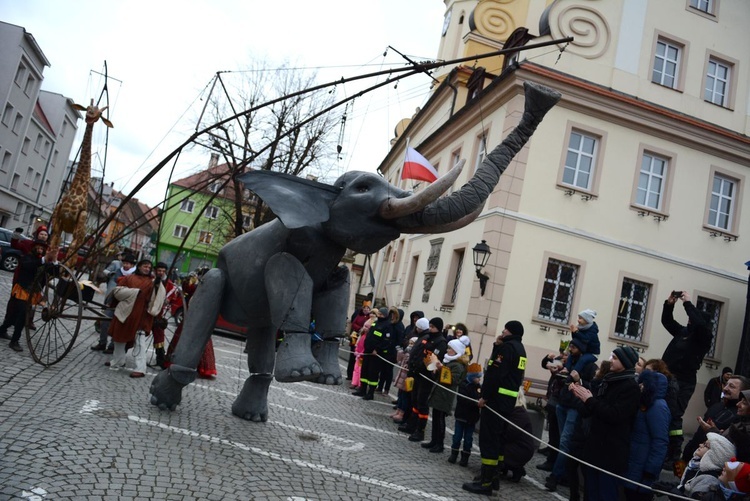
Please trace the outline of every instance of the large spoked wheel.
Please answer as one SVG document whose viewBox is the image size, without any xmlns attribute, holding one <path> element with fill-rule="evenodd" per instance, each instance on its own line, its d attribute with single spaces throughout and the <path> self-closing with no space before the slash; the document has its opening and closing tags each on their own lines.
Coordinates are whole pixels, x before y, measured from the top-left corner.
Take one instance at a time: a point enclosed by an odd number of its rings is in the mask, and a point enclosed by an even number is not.
<svg viewBox="0 0 750 501">
<path fill-rule="evenodd" d="M 41 269 L 36 282 L 41 285 L 39 291 L 28 304 L 25 329 L 28 348 L 34 360 L 38 363 L 48 367 L 62 360 L 71 350 L 79 332 L 83 308 L 81 289 L 73 271 L 62 264 L 52 271 Z"/>
</svg>

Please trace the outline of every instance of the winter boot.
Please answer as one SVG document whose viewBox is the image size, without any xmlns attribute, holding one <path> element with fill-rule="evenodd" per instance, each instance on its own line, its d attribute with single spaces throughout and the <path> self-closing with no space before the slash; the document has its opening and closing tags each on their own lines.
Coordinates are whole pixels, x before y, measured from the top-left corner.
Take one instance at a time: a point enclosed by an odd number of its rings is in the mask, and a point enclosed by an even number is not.
<svg viewBox="0 0 750 501">
<path fill-rule="evenodd" d="M 166 360 L 166 356 L 165 351 L 163 347 L 160 347 L 155 349 L 156 359 L 156 365 L 160 367 L 162 370 L 166 369 L 166 365 L 165 364 Z"/>
<path fill-rule="evenodd" d="M 368 385 L 366 390 L 366 394 L 361 398 L 364 400 L 373 400 L 374 398 L 375 388 L 377 388 L 373 385 Z"/>
<path fill-rule="evenodd" d="M 408 440 L 412 442 L 422 442 L 424 439 L 424 429 L 416 429 L 408 438 Z"/>
<path fill-rule="evenodd" d="M 402 424 L 398 427 L 398 431 L 399 431 L 411 434 L 415 432 L 417 428 L 418 421 L 418 417 L 416 414 L 412 413 L 407 422 Z"/>
<path fill-rule="evenodd" d="M 497 468 L 493 465 L 482 464 L 479 479 L 472 482 L 467 482 L 462 485 L 462 489 L 477 494 L 492 495 L 492 484 Z"/>
<path fill-rule="evenodd" d="M 457 462 L 459 451 L 458 449 L 453 449 L 452 447 L 451 452 L 451 453 L 447 461 L 451 463 L 451 464 L 455 464 Z"/>
<path fill-rule="evenodd" d="M 522 467 L 508 467 L 508 469 L 512 474 L 510 481 L 516 483 L 520 482 L 521 478 L 525 477 L 526 476 L 526 472 L 524 468 Z"/>
<path fill-rule="evenodd" d="M 430 449 L 434 447 L 438 444 L 437 440 L 434 438 L 433 438 L 428 442 L 423 443 L 422 442 L 421 447 L 426 449 Z"/>
<path fill-rule="evenodd" d="M 444 450 L 444 446 L 442 442 L 438 442 L 438 443 L 429 449 L 429 452 L 434 453 L 442 453 Z"/>
<path fill-rule="evenodd" d="M 461 451 L 461 458 L 459 464 L 459 465 L 463 467 L 467 467 L 468 465 L 469 458 L 471 454 L 471 451 Z"/>
<path fill-rule="evenodd" d="M 365 384 L 361 384 L 358 388 L 358 389 L 353 392 L 352 391 L 352 396 L 363 397 L 366 395 L 366 388 Z"/>
</svg>

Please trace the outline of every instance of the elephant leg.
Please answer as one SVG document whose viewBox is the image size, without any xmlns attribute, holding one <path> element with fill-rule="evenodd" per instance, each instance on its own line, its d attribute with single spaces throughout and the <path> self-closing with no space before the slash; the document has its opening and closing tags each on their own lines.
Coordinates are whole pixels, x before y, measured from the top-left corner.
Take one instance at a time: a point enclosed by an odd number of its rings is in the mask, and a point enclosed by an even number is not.
<svg viewBox="0 0 750 501">
<path fill-rule="evenodd" d="M 196 369 L 206 345 L 209 340 L 218 317 L 225 284 L 225 274 L 219 269 L 215 268 L 210 270 L 205 274 L 199 287 L 190 302 L 190 306 L 186 313 L 179 342 L 173 354 L 172 364 L 168 369 L 158 374 L 150 387 L 151 403 L 163 410 L 174 410 L 181 400 L 182 388 L 194 381 L 197 375 Z"/>
<path fill-rule="evenodd" d="M 256 422 L 266 422 L 268 415 L 267 395 L 270 384 L 273 378 L 274 357 L 275 353 L 276 327 L 268 326 L 249 333 L 248 338 L 248 368 L 251 374 L 245 382 L 242 390 L 235 400 L 232 406 L 232 413 L 241 418 Z"/>
<path fill-rule="evenodd" d="M 347 311 L 350 287 L 350 277 L 348 268 L 341 266 L 334 271 L 329 278 L 327 289 L 316 294 L 313 301 L 313 316 L 316 322 L 316 329 L 323 339 L 313 344 L 313 354 L 322 367 L 322 372 L 315 382 L 331 385 L 340 385 L 343 380 L 340 369 L 339 358 L 339 339 L 346 335 L 346 316 L 341 313 Z"/>
<path fill-rule="evenodd" d="M 265 269 L 265 283 L 272 323 L 284 332 L 284 339 L 277 349 L 274 376 L 278 382 L 292 382 L 316 379 L 321 372 L 320 365 L 313 356 L 311 350 L 311 336 L 309 332 L 313 286 L 312 280 L 300 262 L 289 253 L 280 253 L 269 259 Z"/>
</svg>

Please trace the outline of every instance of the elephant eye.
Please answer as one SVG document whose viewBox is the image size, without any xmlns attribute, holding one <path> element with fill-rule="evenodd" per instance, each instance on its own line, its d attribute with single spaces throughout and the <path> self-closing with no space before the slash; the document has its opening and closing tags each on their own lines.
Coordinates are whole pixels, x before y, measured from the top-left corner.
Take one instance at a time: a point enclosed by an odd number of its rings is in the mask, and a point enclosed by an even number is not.
<svg viewBox="0 0 750 501">
<path fill-rule="evenodd" d="M 369 185 L 365 184 L 361 184 L 357 186 L 356 190 L 360 193 L 364 193 L 369 191 Z"/>
</svg>

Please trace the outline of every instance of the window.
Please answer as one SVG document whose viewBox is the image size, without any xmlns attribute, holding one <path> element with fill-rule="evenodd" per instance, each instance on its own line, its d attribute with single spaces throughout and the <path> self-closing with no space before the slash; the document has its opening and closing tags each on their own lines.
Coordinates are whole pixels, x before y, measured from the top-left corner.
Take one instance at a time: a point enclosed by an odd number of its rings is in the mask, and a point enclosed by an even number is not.
<svg viewBox="0 0 750 501">
<path fill-rule="evenodd" d="M 16 191 L 18 186 L 20 175 L 17 173 L 15 173 L 12 178 L 12 179 L 10 187 L 11 190 Z"/>
<path fill-rule="evenodd" d="M 643 337 L 646 320 L 649 296 L 650 296 L 651 285 L 647 283 L 628 278 L 623 279 L 615 326 L 615 337 L 628 341 L 639 343 L 644 343 Z"/>
<path fill-rule="evenodd" d="M 416 278 L 416 274 L 418 263 L 419 256 L 412 256 L 411 262 L 411 266 L 409 270 L 405 286 L 403 291 L 402 300 L 403 301 L 407 302 L 411 300 L 414 284 Z"/>
<path fill-rule="evenodd" d="M 217 193 L 221 190 L 222 184 L 221 182 L 214 182 L 210 184 L 209 183 L 208 190 L 213 193 Z"/>
<path fill-rule="evenodd" d="M 636 194 L 636 203 L 641 206 L 650 208 L 658 211 L 662 210 L 666 176 L 668 163 L 667 159 L 648 153 L 644 152 L 642 158 L 641 166 Z"/>
<path fill-rule="evenodd" d="M 731 230 L 733 225 L 733 213 L 735 204 L 736 190 L 736 181 L 719 174 L 714 174 L 713 179 L 709 207 L 707 225 L 726 230 Z"/>
<path fill-rule="evenodd" d="M 46 180 L 43 188 L 42 195 L 46 197 L 49 194 L 50 182 L 49 180 Z"/>
<path fill-rule="evenodd" d="M 243 228 L 248 228 L 251 226 L 252 220 L 251 216 L 247 215 L 243 215 L 242 222 Z"/>
<path fill-rule="evenodd" d="M 576 281 L 579 271 L 579 266 L 549 257 L 543 282 L 538 314 L 539 318 L 567 325 L 569 321 L 574 295 Z"/>
<path fill-rule="evenodd" d="M 5 151 L 3 155 L 2 162 L 1 164 L 0 162 L 0 171 L 7 173 L 9 170 L 12 157 L 11 153 L 7 151 Z"/>
<path fill-rule="evenodd" d="M 213 233 L 210 232 L 205 230 L 200 230 L 198 241 L 199 243 L 206 244 L 208 245 L 212 243 L 213 237 Z"/>
<path fill-rule="evenodd" d="M 592 177 L 597 151 L 597 138 L 578 132 L 574 131 L 570 134 L 562 181 L 565 184 L 577 187 L 588 191 L 591 189 Z"/>
<path fill-rule="evenodd" d="M 187 199 L 181 201 L 181 203 L 180 210 L 184 212 L 193 213 L 194 207 L 194 201 Z"/>
<path fill-rule="evenodd" d="M 27 78 L 26 84 L 24 90 L 24 91 L 27 96 L 31 96 L 34 93 L 36 85 L 36 79 L 33 75 L 29 74 Z"/>
<path fill-rule="evenodd" d="M 29 150 L 30 146 L 30 140 L 28 137 L 24 139 L 22 147 L 22 152 L 23 154 L 28 155 Z"/>
<path fill-rule="evenodd" d="M 689 0 L 689 6 L 694 9 L 706 14 L 715 15 L 715 4 L 716 0 Z"/>
<path fill-rule="evenodd" d="M 652 82 L 671 88 L 678 88 L 678 81 L 682 48 L 674 43 L 663 40 L 657 41 L 652 75 Z"/>
<path fill-rule="evenodd" d="M 188 227 L 180 225 L 175 225 L 174 231 L 173 232 L 173 236 L 179 238 L 185 238 L 187 234 L 188 230 Z"/>
<path fill-rule="evenodd" d="M 716 358 L 716 349 L 722 310 L 723 302 L 698 295 L 696 301 L 696 307 L 699 311 L 703 312 L 710 318 L 709 327 L 712 337 L 711 347 L 704 358 L 715 360 Z"/>
<path fill-rule="evenodd" d="M 706 74 L 704 96 L 704 100 L 723 107 L 730 107 L 731 103 L 730 99 L 732 78 L 732 64 L 711 56 L 708 60 Z"/>
<path fill-rule="evenodd" d="M 51 144 L 49 141 L 45 140 L 44 148 L 41 154 L 43 156 L 41 157 L 46 159 L 49 153 Z"/>
<path fill-rule="evenodd" d="M 24 184 L 28 186 L 29 185 L 30 185 L 33 174 L 33 170 L 30 166 L 29 168 L 28 166 L 26 174 L 24 181 Z"/>
<path fill-rule="evenodd" d="M 20 220 L 22 215 L 24 211 L 25 206 L 22 202 L 17 202 L 16 211 L 15 211 L 13 219 L 16 220 Z"/>
<path fill-rule="evenodd" d="M 12 131 L 16 134 L 19 134 L 23 123 L 23 116 L 21 113 L 17 113 L 14 120 L 14 123 Z"/>
<path fill-rule="evenodd" d="M 36 191 L 39 187 L 41 180 L 41 175 L 40 173 L 36 173 L 34 177 L 33 186 L 32 184 L 32 189 Z"/>
<path fill-rule="evenodd" d="M 13 116 L 13 113 L 14 109 L 12 105 L 8 103 L 6 103 L 3 114 L 2 119 L 2 123 L 6 125 L 6 126 L 10 126 L 11 120 Z"/>
<path fill-rule="evenodd" d="M 448 276 L 451 279 L 449 279 L 446 290 L 446 294 L 442 303 L 449 305 L 455 305 L 458 295 L 465 252 L 463 248 L 453 250 Z"/>
<path fill-rule="evenodd" d="M 54 167 L 57 163 L 59 152 L 58 150 L 55 150 L 53 153 L 52 157 L 51 162 L 52 167 Z"/>
<path fill-rule="evenodd" d="M 398 277 L 399 266 L 401 258 L 404 248 L 404 239 L 400 239 L 398 245 L 397 249 L 391 257 L 391 274 L 390 281 L 396 281 Z"/>
<path fill-rule="evenodd" d="M 27 70 L 27 68 L 23 62 L 22 61 L 19 65 L 14 81 L 17 86 L 21 87 L 22 83 L 24 82 Z"/>
<path fill-rule="evenodd" d="M 211 219 L 216 219 L 218 216 L 219 212 L 219 208 L 215 206 L 207 206 L 205 210 L 204 214 L 206 218 Z"/>
<path fill-rule="evenodd" d="M 478 143 L 478 147 L 476 161 L 474 167 L 474 171 L 475 173 L 486 156 L 487 148 L 487 136 L 485 132 L 477 139 Z"/>
<path fill-rule="evenodd" d="M 34 147 L 34 151 L 38 153 L 40 150 L 41 145 L 43 140 L 43 136 L 40 134 L 38 134 L 35 143 Z"/>
</svg>

